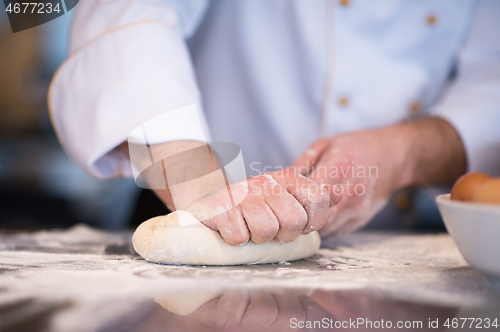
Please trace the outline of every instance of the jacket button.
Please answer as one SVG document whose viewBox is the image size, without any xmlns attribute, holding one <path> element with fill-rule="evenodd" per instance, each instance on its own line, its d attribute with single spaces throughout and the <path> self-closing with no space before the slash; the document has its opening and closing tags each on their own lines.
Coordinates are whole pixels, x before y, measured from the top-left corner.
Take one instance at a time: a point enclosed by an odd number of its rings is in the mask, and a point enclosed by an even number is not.
<svg viewBox="0 0 500 332">
<path fill-rule="evenodd" d="M 433 26 L 437 24 L 438 20 L 437 21 L 437 16 L 433 14 L 429 14 L 426 19 L 427 24 Z"/>
<path fill-rule="evenodd" d="M 416 101 L 412 103 L 411 102 L 409 109 L 410 115 L 417 115 L 421 114 L 422 110 L 422 104 Z"/>
<path fill-rule="evenodd" d="M 411 197 L 407 191 L 403 191 L 396 193 L 394 197 L 394 204 L 397 209 L 401 211 L 409 209 L 411 206 L 412 200 L 411 202 Z"/>
<path fill-rule="evenodd" d="M 348 97 L 344 96 L 342 96 L 338 99 L 338 103 L 341 107 L 345 107 L 348 106 L 349 102 L 349 101 Z"/>
</svg>

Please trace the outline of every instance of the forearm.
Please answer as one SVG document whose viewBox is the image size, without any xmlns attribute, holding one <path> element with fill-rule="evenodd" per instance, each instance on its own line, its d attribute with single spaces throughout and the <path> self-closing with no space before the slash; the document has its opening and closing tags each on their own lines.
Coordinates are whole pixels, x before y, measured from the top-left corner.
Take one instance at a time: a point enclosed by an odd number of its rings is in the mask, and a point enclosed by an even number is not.
<svg viewBox="0 0 500 332">
<path fill-rule="evenodd" d="M 177 141 L 154 145 L 149 148 L 152 154 L 158 156 L 166 156 L 160 161 L 162 168 L 158 167 L 153 172 L 148 174 L 146 169 L 141 175 L 148 185 L 155 193 L 167 206 L 171 210 L 185 210 L 194 200 L 211 192 L 221 187 L 220 176 L 213 172 L 213 170 L 220 168 L 216 155 L 212 155 L 206 144 L 195 141 Z M 135 165 L 138 169 L 145 169 L 139 165 L 152 165 L 149 156 L 138 159 L 146 159 L 144 160 L 135 160 L 138 158 L 132 158 L 131 163 Z M 129 149 L 129 144 L 126 141 L 117 148 L 130 158 Z"/>
<path fill-rule="evenodd" d="M 461 175 L 466 171 L 466 161 L 465 150 L 460 137 L 451 124 L 441 118 L 433 117 L 425 119 L 401 123 L 388 128 L 396 138 L 402 137 L 400 146 L 403 150 L 402 155 L 404 158 L 402 165 L 402 180 L 398 187 L 411 186 L 434 185 L 452 183 Z"/>
</svg>

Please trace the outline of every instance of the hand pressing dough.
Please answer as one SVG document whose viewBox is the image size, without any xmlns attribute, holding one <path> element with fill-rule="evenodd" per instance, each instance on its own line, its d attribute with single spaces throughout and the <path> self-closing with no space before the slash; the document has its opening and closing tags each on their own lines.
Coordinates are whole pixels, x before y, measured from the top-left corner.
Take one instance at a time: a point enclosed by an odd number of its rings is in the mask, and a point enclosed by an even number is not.
<svg viewBox="0 0 500 332">
<path fill-rule="evenodd" d="M 219 233 L 205 226 L 190 213 L 186 211 L 176 211 L 165 216 L 156 217 L 143 222 L 136 230 L 132 238 L 134 249 L 145 259 L 152 262 L 172 264 L 207 265 L 232 265 L 274 263 L 284 261 L 290 261 L 302 259 L 312 255 L 320 248 L 320 238 L 317 232 L 299 236 L 295 241 L 288 243 L 283 243 L 273 240 L 263 244 L 256 244 L 250 241 L 242 246 L 233 246 L 225 242 Z"/>
</svg>

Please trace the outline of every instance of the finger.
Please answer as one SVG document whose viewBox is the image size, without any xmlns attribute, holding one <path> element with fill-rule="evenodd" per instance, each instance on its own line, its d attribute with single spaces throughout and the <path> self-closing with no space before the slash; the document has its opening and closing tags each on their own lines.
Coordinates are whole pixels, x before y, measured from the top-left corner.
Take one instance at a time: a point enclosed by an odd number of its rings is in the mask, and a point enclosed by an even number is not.
<svg viewBox="0 0 500 332">
<path fill-rule="evenodd" d="M 323 153 L 316 163 L 314 169 L 308 176 L 308 178 L 316 182 L 321 183 L 333 184 L 338 183 L 342 184 L 345 180 L 353 175 L 353 159 L 347 156 L 340 149 L 336 148 L 334 149 L 329 149 Z"/>
<path fill-rule="evenodd" d="M 343 189 L 342 185 L 339 180 L 333 177 L 328 172 L 328 167 L 324 165 L 329 162 L 327 154 L 323 154 L 316 163 L 316 167 L 307 177 L 308 179 L 317 183 L 324 186 L 329 191 L 331 200 L 330 207 L 337 205 L 342 200 L 343 194 Z M 332 181 L 340 182 L 336 184 L 331 184 Z"/>
<path fill-rule="evenodd" d="M 250 232 L 252 241 L 259 244 L 269 241 L 274 238 L 279 230 L 280 226 L 276 215 L 266 202 L 266 196 L 272 195 L 273 188 L 277 186 L 277 182 L 271 177 L 265 174 L 263 175 L 248 179 L 248 194 L 245 198 L 239 205 L 241 211 Z"/>
<path fill-rule="evenodd" d="M 239 325 L 249 302 L 249 297 L 247 292 L 243 290 L 226 290 L 223 295 L 219 298 L 211 300 L 202 305 L 194 312 L 190 316 L 196 320 L 217 331 L 231 331 L 236 329 Z"/>
<path fill-rule="evenodd" d="M 314 165 L 319 159 L 324 152 L 330 145 L 330 139 L 322 139 L 313 143 L 292 165 L 292 169 L 293 167 L 298 173 L 302 175 L 306 175 L 310 173 L 313 169 Z"/>
<path fill-rule="evenodd" d="M 217 328 L 216 330 L 229 331 L 234 331 L 239 326 L 249 302 L 249 297 L 246 290 L 227 290 L 218 302 L 215 314 L 215 324 Z"/>
<path fill-rule="evenodd" d="M 259 244 L 267 242 L 273 239 L 278 232 L 280 225 L 274 213 L 261 196 L 248 195 L 239 205 L 243 217 L 250 232 L 251 239 L 254 243 Z"/>
<path fill-rule="evenodd" d="M 334 318 L 331 315 L 317 303 L 307 296 L 303 295 L 299 295 L 298 299 L 301 303 L 304 309 L 306 316 L 306 321 L 321 321 L 325 318 L 330 319 Z"/>
<path fill-rule="evenodd" d="M 292 242 L 300 235 L 307 221 L 307 214 L 306 210 L 295 197 L 288 192 L 287 186 L 296 186 L 291 179 L 288 179 L 289 175 L 292 174 L 297 177 L 303 177 L 289 169 L 273 173 L 266 173 L 258 177 L 252 179 L 249 189 L 249 196 L 256 195 L 262 198 L 269 200 L 270 204 L 275 203 L 272 210 L 279 224 L 279 229 L 274 238 L 281 242 Z M 295 207 L 299 212 L 295 216 L 286 210 L 286 206 L 279 208 L 277 205 L 279 199 L 283 199 L 282 205 L 293 200 L 297 201 Z M 306 218 L 303 217 L 305 213 Z M 289 185 L 286 183 L 291 182 Z M 300 209 L 304 210 L 303 213 Z"/>
<path fill-rule="evenodd" d="M 343 188 L 341 184 L 332 185 L 326 184 L 323 186 L 328 190 L 330 197 L 330 208 L 335 206 L 339 204 L 342 201 L 343 197 Z"/>
<path fill-rule="evenodd" d="M 250 233 L 248 229 L 239 207 L 235 207 L 223 213 L 212 218 L 210 218 L 209 223 L 213 223 L 215 227 L 220 233 L 226 242 L 232 245 L 241 245 L 247 243 L 250 238 Z"/>
<path fill-rule="evenodd" d="M 242 331 L 262 331 L 272 323 L 276 318 L 278 314 L 278 307 L 273 297 L 269 292 L 261 290 L 252 290 L 249 295 L 250 297 L 250 301 L 240 325 Z"/>
<path fill-rule="evenodd" d="M 300 235 L 307 222 L 307 214 L 303 206 L 299 203 L 297 199 L 288 192 L 285 185 L 279 185 L 277 181 L 269 175 L 267 184 L 274 184 L 263 187 L 265 202 L 274 214 L 278 222 L 278 229 L 276 234 L 275 232 L 275 239 L 281 242 L 290 242 L 296 239 L 297 236 Z"/>
<path fill-rule="evenodd" d="M 188 207 L 187 211 L 191 213 L 202 223 L 206 226 L 214 230 L 218 230 L 215 217 L 219 215 L 223 214 L 235 208 L 232 203 L 230 197 L 227 192 L 227 190 L 215 190 L 207 195 L 195 201 Z"/>
<path fill-rule="evenodd" d="M 278 315 L 274 322 L 269 326 L 267 330 L 272 331 L 290 331 L 290 322 L 292 318 L 297 319 L 297 321 L 304 321 L 306 317 L 304 310 L 300 302 L 295 295 L 288 293 L 274 293 L 273 297 L 275 300 L 278 307 Z"/>
<path fill-rule="evenodd" d="M 313 294 L 310 297 L 326 311 L 337 320 L 343 321 L 345 320 L 349 320 L 349 317 L 361 317 L 366 308 L 372 305 L 370 295 L 365 293 L 360 293 L 356 290 L 337 290 L 333 291 L 315 290 Z"/>
<path fill-rule="evenodd" d="M 213 329 L 216 325 L 215 318 L 215 314 L 219 300 L 219 298 L 215 298 L 203 304 L 199 307 L 192 313 L 189 316 L 195 320 Z"/>
<path fill-rule="evenodd" d="M 356 302 L 349 298 L 345 298 L 343 291 L 337 291 L 315 290 L 313 294 L 310 296 L 312 300 L 320 306 L 330 315 L 336 319 L 333 320 L 341 320 L 346 317 L 349 317 L 349 314 L 354 315 L 350 317 L 355 317 L 353 312 L 351 312 L 350 303 Z"/>
<path fill-rule="evenodd" d="M 187 210 L 195 216 L 201 223 L 210 228 L 218 231 L 227 243 L 234 245 L 240 245 L 249 241 L 250 234 L 240 210 L 239 206 L 233 207 L 233 203 L 230 196 L 227 192 L 226 187 L 222 190 L 216 190 L 192 203 Z"/>
<path fill-rule="evenodd" d="M 323 227 L 327 221 L 328 211 L 330 204 L 330 193 L 325 187 L 298 174 L 290 170 L 282 170 L 288 172 L 286 179 L 287 179 L 286 187 L 288 192 L 297 199 L 298 202 L 303 206 L 307 216 L 307 222 L 301 233 L 307 234 Z"/>
</svg>

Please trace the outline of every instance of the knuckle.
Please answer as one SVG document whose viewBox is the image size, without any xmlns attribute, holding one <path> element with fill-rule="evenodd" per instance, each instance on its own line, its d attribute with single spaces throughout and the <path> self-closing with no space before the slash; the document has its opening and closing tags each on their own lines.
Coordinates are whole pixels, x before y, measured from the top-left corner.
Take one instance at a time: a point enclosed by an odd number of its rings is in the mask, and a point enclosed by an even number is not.
<svg viewBox="0 0 500 332">
<path fill-rule="evenodd" d="M 310 188 L 308 194 L 309 198 L 307 203 L 311 206 L 321 207 L 324 205 L 329 205 L 330 199 L 329 191 L 323 186 L 318 185 L 316 188 Z"/>
<path fill-rule="evenodd" d="M 311 205 L 315 207 L 318 209 L 322 208 L 329 207 L 330 200 L 329 197 L 323 196 L 319 196 L 321 197 L 316 197 L 311 200 Z"/>
<path fill-rule="evenodd" d="M 293 177 L 297 177 L 299 175 L 294 168 L 288 168 L 281 170 L 283 176 L 288 178 Z"/>
<path fill-rule="evenodd" d="M 318 191 L 320 196 L 325 198 L 328 199 L 330 195 L 329 185 L 319 185 L 319 191 Z"/>
</svg>

